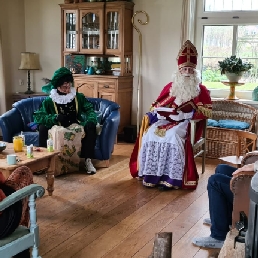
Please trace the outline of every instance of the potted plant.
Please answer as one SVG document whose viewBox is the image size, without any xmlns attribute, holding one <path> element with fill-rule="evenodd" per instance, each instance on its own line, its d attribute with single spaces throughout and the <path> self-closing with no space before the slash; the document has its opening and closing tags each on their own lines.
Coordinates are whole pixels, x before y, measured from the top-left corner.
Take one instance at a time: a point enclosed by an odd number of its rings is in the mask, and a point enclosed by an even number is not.
<svg viewBox="0 0 258 258">
<path fill-rule="evenodd" d="M 235 55 L 228 58 L 226 58 L 222 61 L 218 61 L 220 70 L 222 75 L 225 74 L 229 80 L 230 81 L 232 81 L 237 82 L 241 77 L 243 73 L 250 70 L 253 66 L 254 65 L 249 62 L 243 62 L 241 58 L 237 58 Z"/>
</svg>

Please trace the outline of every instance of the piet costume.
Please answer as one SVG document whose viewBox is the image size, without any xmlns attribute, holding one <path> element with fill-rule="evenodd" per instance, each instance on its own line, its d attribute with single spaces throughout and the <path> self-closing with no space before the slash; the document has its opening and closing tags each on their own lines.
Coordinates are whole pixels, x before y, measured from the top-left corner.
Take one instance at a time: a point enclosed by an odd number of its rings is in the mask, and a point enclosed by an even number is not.
<svg viewBox="0 0 258 258">
<path fill-rule="evenodd" d="M 94 157 L 94 151 L 96 140 L 96 131 L 97 117 L 92 105 L 85 97 L 82 93 L 78 93 L 73 86 L 73 77 L 71 71 L 64 67 L 60 67 L 54 74 L 51 80 L 48 80 L 48 84 L 42 87 L 43 91 L 50 94 L 48 98 L 47 96 L 42 103 L 40 109 L 34 112 L 34 122 L 39 124 L 39 146 L 46 147 L 49 130 L 55 126 L 55 131 L 59 129 L 60 133 L 54 133 L 59 137 L 66 137 L 67 134 L 75 133 L 78 129 L 83 136 L 85 131 L 85 137 L 82 138 L 80 146 L 75 146 L 73 141 L 74 137 L 71 137 L 70 142 L 66 142 L 65 146 L 62 146 L 62 151 L 64 156 L 67 154 L 69 158 L 73 153 L 78 153 L 79 156 L 85 158 L 85 166 L 87 173 L 92 174 L 96 172 L 90 160 Z M 79 164 L 75 164 L 70 157 L 69 160 L 65 160 L 63 168 L 63 172 L 67 172 L 72 169 L 72 166 L 79 168 Z M 61 91 L 61 87 L 68 87 L 69 91 L 65 93 Z M 65 128 L 70 131 L 64 132 L 63 128 Z M 63 86 L 68 84 L 71 86 Z M 55 138 L 55 142 L 59 141 Z M 79 129 L 78 125 L 82 126 Z"/>
<path fill-rule="evenodd" d="M 173 87 L 173 83 L 169 83 L 163 89 L 156 101 L 152 103 L 150 111 L 144 116 L 139 134 L 133 151 L 130 160 L 130 172 L 133 177 L 138 177 L 143 179 L 143 185 L 150 187 L 159 186 L 163 189 L 175 188 L 196 189 L 198 181 L 198 176 L 189 134 L 190 130 L 190 119 L 205 119 L 211 115 L 211 100 L 210 95 L 205 86 L 197 83 L 196 87 L 198 90 L 194 97 L 186 101 L 181 103 L 177 99 L 176 94 L 171 94 Z M 197 62 L 197 52 L 195 47 L 190 41 L 186 41 L 179 52 L 177 60 L 179 69 L 186 67 L 191 67 L 195 69 Z M 197 124 L 195 141 L 198 141 L 201 137 L 203 128 L 205 125 L 205 120 L 201 120 Z"/>
</svg>

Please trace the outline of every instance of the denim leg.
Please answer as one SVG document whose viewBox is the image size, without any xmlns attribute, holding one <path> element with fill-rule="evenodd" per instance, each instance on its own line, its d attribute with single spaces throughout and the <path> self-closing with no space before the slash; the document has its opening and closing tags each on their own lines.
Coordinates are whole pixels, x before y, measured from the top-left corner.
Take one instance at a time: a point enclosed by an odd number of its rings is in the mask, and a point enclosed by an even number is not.
<svg viewBox="0 0 258 258">
<path fill-rule="evenodd" d="M 225 172 L 223 166 L 218 169 L 216 174 L 210 176 L 207 187 L 209 199 L 209 207 L 211 223 L 211 237 L 212 237 L 218 240 L 224 241 L 226 237 L 227 232 L 229 231 L 229 227 L 232 223 L 233 197 L 233 194 L 230 189 L 230 181 L 232 176 L 232 172 L 238 168 L 231 169 L 231 176 L 223 175 L 218 172 Z"/>
<path fill-rule="evenodd" d="M 227 176 L 232 177 L 232 173 L 238 168 L 225 164 L 220 164 L 216 167 L 215 172 L 215 174 L 222 174 Z"/>
</svg>

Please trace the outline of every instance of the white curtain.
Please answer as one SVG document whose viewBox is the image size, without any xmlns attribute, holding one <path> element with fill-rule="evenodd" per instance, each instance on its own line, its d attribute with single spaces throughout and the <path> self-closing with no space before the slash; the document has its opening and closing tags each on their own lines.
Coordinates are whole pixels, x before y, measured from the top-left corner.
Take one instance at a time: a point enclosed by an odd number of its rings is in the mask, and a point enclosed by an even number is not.
<svg viewBox="0 0 258 258">
<path fill-rule="evenodd" d="M 181 33 L 180 42 L 182 46 L 186 40 L 190 40 L 193 44 L 194 42 L 195 25 L 196 5 L 196 0 L 183 0 L 182 5 L 182 9 L 181 28 Z"/>
<path fill-rule="evenodd" d="M 6 98 L 5 83 L 4 70 L 3 53 L 1 37 L 1 30 L 0 33 L 0 93 L 1 91 L 0 98 L 0 115 L 4 113 L 6 110 Z"/>
</svg>

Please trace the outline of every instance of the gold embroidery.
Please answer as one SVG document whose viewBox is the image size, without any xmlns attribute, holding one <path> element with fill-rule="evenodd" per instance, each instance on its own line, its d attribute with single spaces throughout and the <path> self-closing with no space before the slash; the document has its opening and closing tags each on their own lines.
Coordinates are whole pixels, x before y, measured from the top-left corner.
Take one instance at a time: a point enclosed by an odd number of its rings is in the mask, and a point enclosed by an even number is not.
<svg viewBox="0 0 258 258">
<path fill-rule="evenodd" d="M 165 181 L 160 181 L 159 184 L 162 185 L 163 185 L 169 188 L 179 189 L 179 187 L 177 186 L 175 186 Z"/>
<path fill-rule="evenodd" d="M 200 112 L 207 117 L 210 118 L 212 117 L 212 110 L 208 108 L 202 106 L 198 106 L 198 112 Z"/>
<path fill-rule="evenodd" d="M 166 133 L 166 129 L 161 129 L 157 127 L 154 133 L 158 136 L 161 137 L 165 137 Z"/>
</svg>

